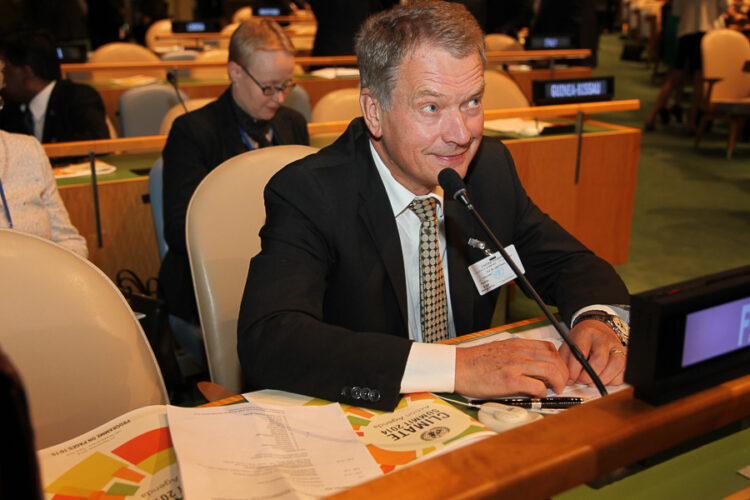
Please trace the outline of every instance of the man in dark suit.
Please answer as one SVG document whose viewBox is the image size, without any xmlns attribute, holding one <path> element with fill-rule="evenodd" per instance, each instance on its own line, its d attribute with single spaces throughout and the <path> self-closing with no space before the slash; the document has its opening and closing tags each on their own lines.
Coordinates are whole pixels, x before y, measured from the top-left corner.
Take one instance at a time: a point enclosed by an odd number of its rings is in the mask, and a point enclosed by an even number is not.
<svg viewBox="0 0 750 500">
<path fill-rule="evenodd" d="M 402 393 L 418 391 L 455 392 L 482 398 L 516 394 L 545 395 L 548 387 L 559 393 L 569 381 L 591 382 L 565 348 L 558 352 L 549 343 L 529 340 L 510 340 L 466 348 L 427 343 L 488 328 L 497 298 L 497 288 L 482 295 L 472 282 L 468 267 L 485 258 L 483 253 L 469 244 L 469 238 L 488 239 L 469 214 L 438 187 L 438 173 L 449 167 L 465 179 L 475 206 L 504 245 L 514 244 L 529 278 L 545 300 L 558 306 L 566 323 L 577 317 L 570 334 L 605 384 L 622 382 L 626 353 L 617 332 L 606 323 L 613 309 L 607 305 L 627 304 L 628 292 L 614 270 L 538 209 L 522 188 L 508 150 L 499 141 L 483 137 L 484 45 L 482 32 L 469 12 L 457 3 L 433 2 L 404 5 L 369 19 L 358 36 L 357 53 L 362 83 L 361 102 L 363 113 L 332 146 L 282 169 L 265 187 L 266 223 L 261 231 L 262 251 L 252 259 L 239 317 L 238 352 L 249 385 L 280 389 L 381 409 L 393 409 Z"/>
<path fill-rule="evenodd" d="M 188 205 L 194 191 L 206 175 L 225 160 L 252 149 L 279 144 L 309 144 L 309 139 L 305 119 L 299 112 L 282 106 L 284 98 L 293 85 L 291 81 L 294 65 L 294 49 L 292 43 L 276 23 L 265 21 L 248 21 L 239 26 L 230 39 L 228 73 L 232 84 L 216 101 L 176 119 L 170 131 L 163 153 L 164 168 L 163 181 L 164 222 L 165 236 L 169 249 L 163 260 L 159 276 L 177 340 L 196 361 L 203 362 L 204 356 L 197 329 L 198 317 L 185 241 L 185 219 Z M 178 334 L 190 329 L 189 325 L 195 326 L 193 337 Z"/>
<path fill-rule="evenodd" d="M 3 62 L 6 86 L 2 93 L 7 103 L 0 113 L 0 128 L 6 131 L 34 135 L 43 143 L 62 142 L 109 138 L 109 131 L 106 122 L 106 114 L 103 102 L 98 92 L 89 86 L 61 79 L 60 66 L 55 44 L 50 35 L 43 32 L 26 32 L 7 36 L 0 46 L 0 58 Z"/>
</svg>

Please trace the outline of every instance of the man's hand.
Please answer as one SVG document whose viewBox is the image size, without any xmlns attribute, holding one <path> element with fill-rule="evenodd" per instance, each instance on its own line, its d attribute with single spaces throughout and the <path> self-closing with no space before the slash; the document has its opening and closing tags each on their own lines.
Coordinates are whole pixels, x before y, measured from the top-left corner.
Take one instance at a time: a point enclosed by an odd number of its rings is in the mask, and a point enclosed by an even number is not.
<svg viewBox="0 0 750 500">
<path fill-rule="evenodd" d="M 612 330 L 604 322 L 593 319 L 584 319 L 576 324 L 570 331 L 570 337 L 582 353 L 583 357 L 588 359 L 589 363 L 604 385 L 616 385 L 624 383 L 624 373 L 626 362 L 626 349 Z M 559 351 L 562 360 L 566 363 L 570 376 L 569 383 L 576 382 L 593 386 L 593 381 L 572 354 L 564 342 Z"/>
<path fill-rule="evenodd" d="M 522 339 L 509 339 L 466 348 L 457 347 L 456 352 L 455 391 L 463 395 L 478 398 L 491 398 L 519 394 L 525 394 L 537 397 L 544 397 L 547 393 L 547 387 L 552 388 L 557 394 L 563 390 L 569 377 L 568 369 L 552 343 L 543 341 Z"/>
</svg>

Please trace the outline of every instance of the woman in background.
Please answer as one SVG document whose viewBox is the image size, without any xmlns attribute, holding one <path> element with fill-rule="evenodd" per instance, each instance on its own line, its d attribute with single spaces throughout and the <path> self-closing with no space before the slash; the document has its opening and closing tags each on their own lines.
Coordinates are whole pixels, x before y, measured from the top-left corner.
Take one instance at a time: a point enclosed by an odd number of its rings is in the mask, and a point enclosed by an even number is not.
<svg viewBox="0 0 750 500">
<path fill-rule="evenodd" d="M 37 235 L 51 240 L 75 252 L 84 257 L 88 256 L 86 241 L 72 224 L 58 191 L 50 163 L 40 143 L 34 136 L 10 133 L 0 130 L 0 218 L 0 227 L 13 229 Z M 2 68 L 0 64 L 0 90 L 4 84 Z M 3 102 L 0 97 L 0 110 Z"/>
</svg>

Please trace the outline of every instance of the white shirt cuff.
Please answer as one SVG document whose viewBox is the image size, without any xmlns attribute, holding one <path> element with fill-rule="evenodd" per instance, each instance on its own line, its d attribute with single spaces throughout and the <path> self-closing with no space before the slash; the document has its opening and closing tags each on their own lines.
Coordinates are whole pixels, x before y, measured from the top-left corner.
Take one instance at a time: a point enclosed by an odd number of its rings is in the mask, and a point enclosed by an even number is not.
<svg viewBox="0 0 750 500">
<path fill-rule="evenodd" d="M 616 316 L 620 316 L 617 311 L 611 307 L 604 305 L 591 305 L 582 308 L 575 312 L 571 319 L 571 325 L 574 324 L 577 317 L 586 312 L 591 311 L 602 311 L 608 314 Z M 622 319 L 627 320 L 627 317 Z"/>
<path fill-rule="evenodd" d="M 401 393 L 424 392 L 454 392 L 455 380 L 455 346 L 450 345 L 427 343 L 413 342 L 407 361 L 401 384 Z"/>
</svg>

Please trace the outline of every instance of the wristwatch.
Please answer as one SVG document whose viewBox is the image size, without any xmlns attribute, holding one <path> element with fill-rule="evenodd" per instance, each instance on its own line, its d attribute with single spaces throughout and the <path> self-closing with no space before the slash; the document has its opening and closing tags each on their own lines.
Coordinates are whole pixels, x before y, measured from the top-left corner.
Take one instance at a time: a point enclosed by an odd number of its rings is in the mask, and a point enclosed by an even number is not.
<svg viewBox="0 0 750 500">
<path fill-rule="evenodd" d="M 593 310 L 591 311 L 587 311 L 579 315 L 574 321 L 573 326 L 577 325 L 580 321 L 588 319 L 594 319 L 603 322 L 609 326 L 617 336 L 622 344 L 627 347 L 629 339 L 629 325 L 619 317 L 599 310 Z"/>
</svg>

